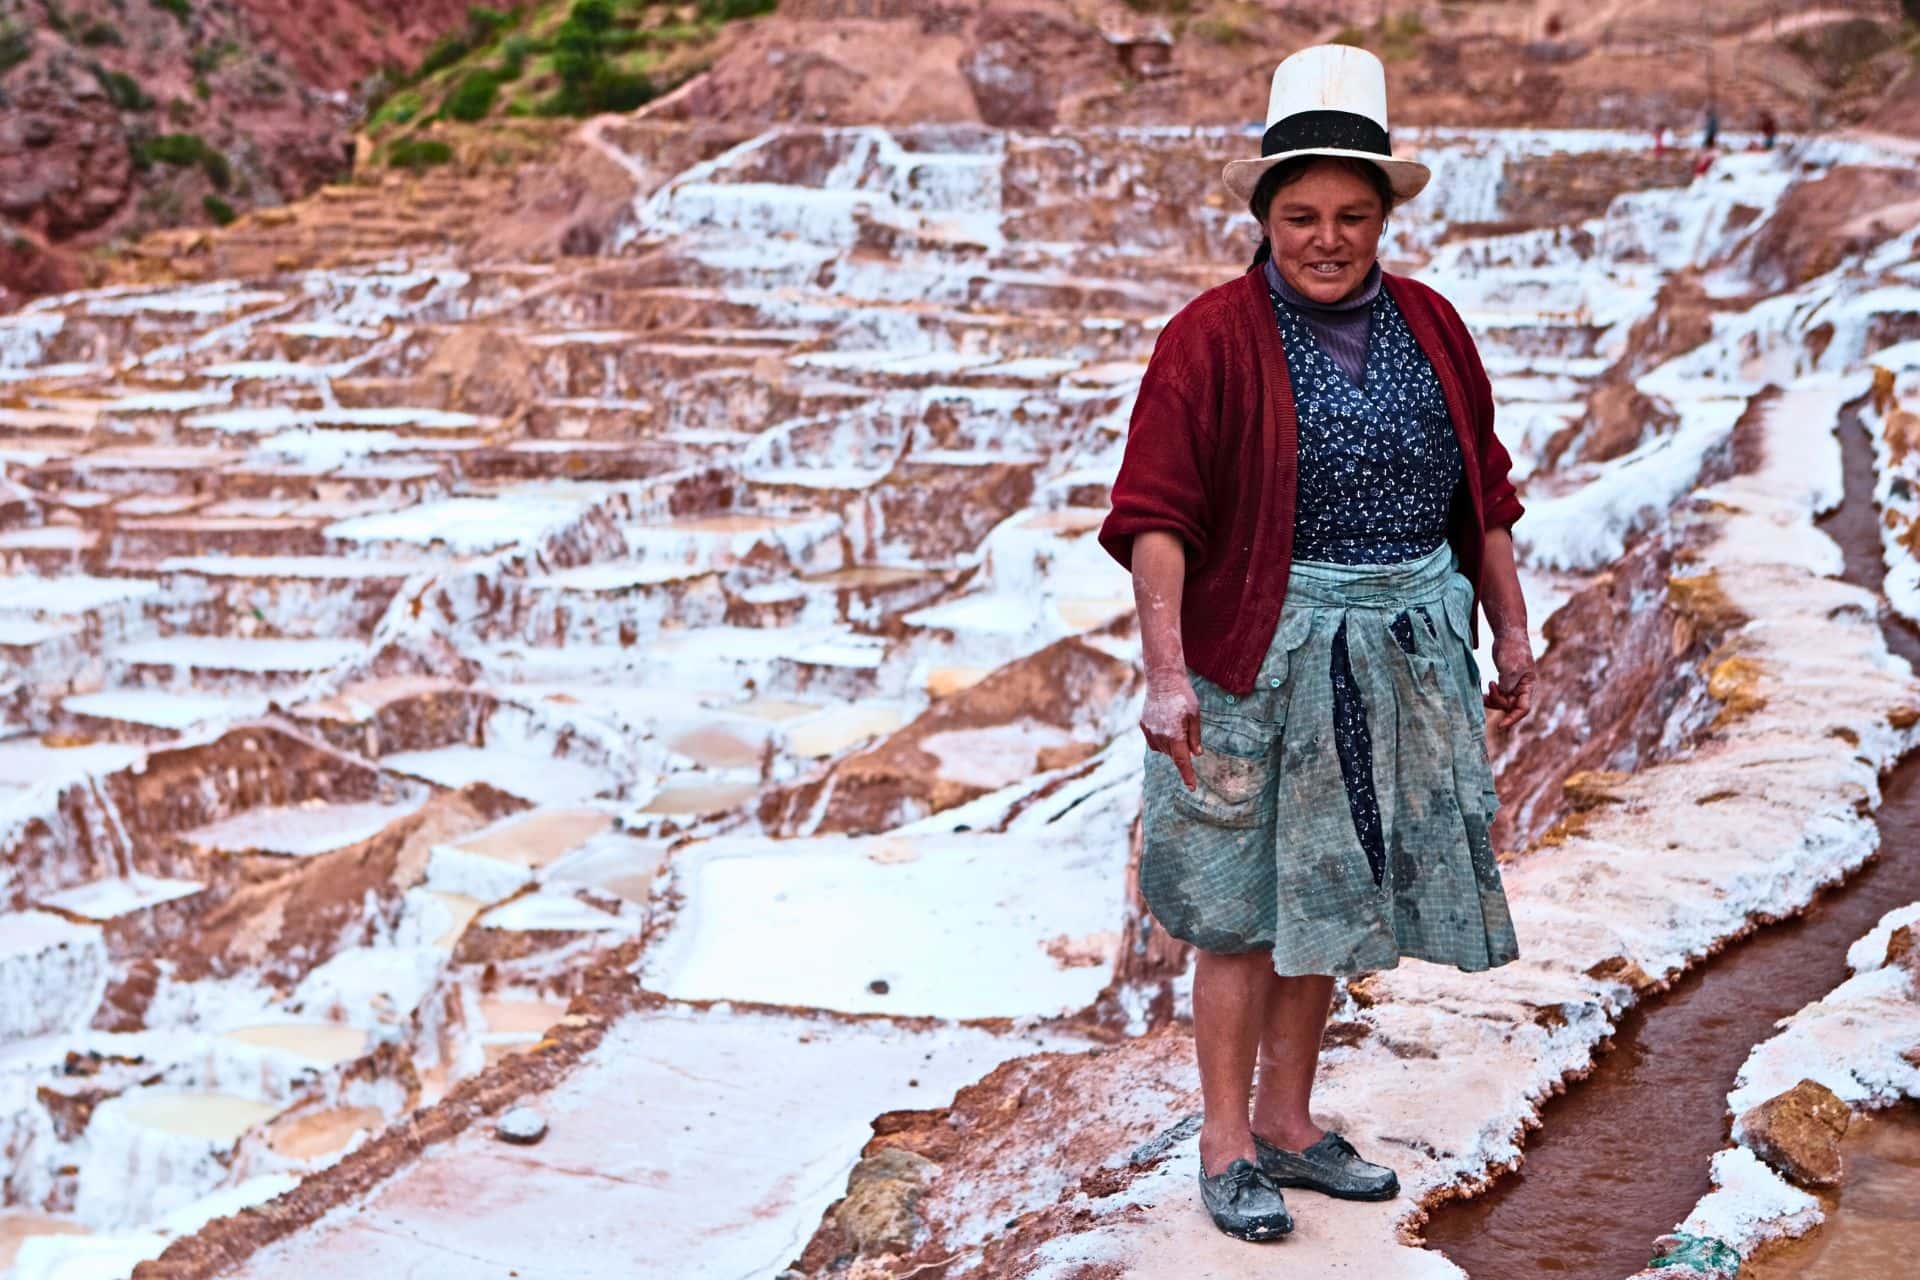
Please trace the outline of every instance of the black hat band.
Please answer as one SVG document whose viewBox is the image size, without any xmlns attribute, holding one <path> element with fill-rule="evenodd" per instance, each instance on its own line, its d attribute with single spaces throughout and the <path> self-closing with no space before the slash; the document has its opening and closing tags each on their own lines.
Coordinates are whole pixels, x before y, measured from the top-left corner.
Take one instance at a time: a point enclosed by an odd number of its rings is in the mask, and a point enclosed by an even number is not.
<svg viewBox="0 0 1920 1280">
<path fill-rule="evenodd" d="M 1293 113 L 1276 122 L 1264 132 L 1261 150 L 1262 157 L 1294 151 L 1327 148 L 1371 153 L 1392 158 L 1388 131 L 1371 118 L 1357 113 L 1337 110 L 1314 110 Z"/>
</svg>

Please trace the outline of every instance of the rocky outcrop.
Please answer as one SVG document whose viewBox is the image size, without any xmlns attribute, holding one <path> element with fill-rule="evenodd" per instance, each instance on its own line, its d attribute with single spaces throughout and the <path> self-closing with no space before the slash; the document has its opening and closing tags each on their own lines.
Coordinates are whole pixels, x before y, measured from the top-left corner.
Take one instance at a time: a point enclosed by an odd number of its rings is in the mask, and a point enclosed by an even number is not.
<svg viewBox="0 0 1920 1280">
<path fill-rule="evenodd" d="M 0 113 L 0 213 L 54 240 L 63 240 L 101 226 L 127 200 L 134 174 L 128 129 L 99 76 L 66 54 L 58 42 L 43 32 L 33 42 L 35 55 L 5 76 L 7 109 Z"/>
<path fill-rule="evenodd" d="M 1840 1144 L 1852 1116 L 1848 1106 L 1829 1089 L 1812 1079 L 1803 1079 L 1789 1090 L 1770 1099 L 1742 1115 L 1737 1122 L 1745 1132 L 1745 1145 L 1777 1170 L 1803 1187 L 1838 1185 L 1842 1174 Z"/>
<path fill-rule="evenodd" d="M 1920 224 L 1920 174 L 1911 169 L 1848 165 L 1789 189 L 1775 212 L 1755 234 L 1746 251 L 1752 276 L 1760 286 L 1789 289 L 1804 283 Z"/>
<path fill-rule="evenodd" d="M 392 67 L 411 68 L 443 35 L 460 27 L 471 7 L 470 0 L 231 0 L 244 16 L 246 27 L 263 47 L 275 50 L 297 78 L 316 89 L 348 92 L 359 89 L 371 73 Z M 315 32 L 325 32 L 325 39 L 314 39 Z"/>
<path fill-rule="evenodd" d="M 13 49 L 0 80 L 0 215 L 18 230 L 0 259 L 0 310 L 42 291 L 69 286 L 96 265 L 72 249 L 167 226 L 216 224 L 238 211 L 295 200 L 349 170 L 359 105 L 351 96 L 375 70 L 411 67 L 447 24 L 464 18 L 465 0 L 241 0 L 178 7 L 110 0 L 68 0 L 23 23 L 17 16 L 3 24 Z"/>
<path fill-rule="evenodd" d="M 1036 0 L 948 0 L 925 7 L 886 0 L 787 0 L 772 17 L 722 35 L 710 71 L 660 104 L 677 118 L 858 123 L 973 121 L 1024 126 L 1091 124 L 1239 124 L 1261 118 L 1275 50 L 1293 49 L 1332 34 L 1324 15 L 1294 6 L 1255 6 L 1228 0 L 1195 0 L 1168 28 L 1151 30 L 1152 58 L 1143 61 L 1138 15 L 1116 4 L 1072 5 Z M 1712 78 L 1708 59 L 1674 58 L 1670 38 L 1539 40 L 1533 6 L 1514 3 L 1423 14 L 1424 22 L 1355 25 L 1348 31 L 1386 59 L 1396 123 L 1532 127 L 1688 128 L 1715 99 L 1730 127 L 1746 127 L 1765 108 L 1790 131 L 1810 127 L 1809 101 L 1827 96 L 1826 115 L 1858 119 L 1876 107 L 1876 92 L 1831 98 L 1796 51 L 1761 37 L 1739 49 L 1743 75 Z M 1662 172 L 1665 181 L 1684 182 L 1693 157 L 1678 150 L 1656 157 L 1650 150 L 1598 169 L 1565 168 L 1540 191 L 1551 202 L 1565 185 L 1576 210 L 1645 179 L 1609 176 L 1608 169 Z M 1634 25 L 1645 29 L 1655 15 L 1638 14 Z M 1890 129 L 1906 118 L 1889 109 Z"/>
<path fill-rule="evenodd" d="M 1700 721 L 1704 678 L 1696 666 L 1713 649 L 1713 637 L 1736 619 L 1712 608 L 1706 582 L 1669 586 L 1676 573 L 1673 546 L 1655 537 L 1638 543 L 1624 558 L 1576 592 L 1543 626 L 1549 646 L 1540 659 L 1535 725 L 1530 733 L 1491 740 L 1502 800 L 1492 833 L 1495 850 L 1514 851 L 1545 837 L 1555 841 L 1583 828 L 1591 812 L 1611 802 L 1605 791 L 1582 790 L 1580 780 L 1595 771 L 1651 760 L 1688 736 L 1688 725 Z"/>
</svg>

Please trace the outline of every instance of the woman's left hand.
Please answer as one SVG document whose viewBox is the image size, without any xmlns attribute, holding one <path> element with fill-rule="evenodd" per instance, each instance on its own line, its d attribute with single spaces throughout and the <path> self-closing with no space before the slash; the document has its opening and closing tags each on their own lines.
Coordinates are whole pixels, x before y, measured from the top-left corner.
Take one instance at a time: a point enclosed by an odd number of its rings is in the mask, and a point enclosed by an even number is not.
<svg viewBox="0 0 1920 1280">
<path fill-rule="evenodd" d="M 1505 730 L 1523 719 L 1531 710 L 1535 674 L 1530 637 L 1523 631 L 1508 631 L 1496 635 L 1491 652 L 1500 678 L 1496 681 L 1489 681 L 1483 701 L 1486 708 L 1497 714 L 1489 720 L 1492 727 Z"/>
</svg>

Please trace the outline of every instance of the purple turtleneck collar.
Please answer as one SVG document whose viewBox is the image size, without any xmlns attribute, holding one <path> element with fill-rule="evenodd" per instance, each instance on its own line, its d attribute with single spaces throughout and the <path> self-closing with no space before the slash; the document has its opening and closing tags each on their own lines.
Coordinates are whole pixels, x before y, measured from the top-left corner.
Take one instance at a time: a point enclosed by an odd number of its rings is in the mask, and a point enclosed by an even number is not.
<svg viewBox="0 0 1920 1280">
<path fill-rule="evenodd" d="M 1270 257 L 1264 265 L 1265 276 L 1271 291 L 1300 315 L 1321 346 L 1357 386 L 1364 388 L 1366 356 L 1372 305 L 1382 289 L 1381 268 L 1376 259 L 1356 290 L 1336 303 L 1324 304 L 1308 299 L 1286 282 Z"/>
<path fill-rule="evenodd" d="M 1273 259 L 1269 256 L 1264 265 L 1265 275 L 1270 288 L 1286 302 L 1314 319 L 1335 323 L 1354 320 L 1352 313 L 1371 306 L 1382 286 L 1381 266 L 1376 259 L 1360 284 L 1347 297 L 1332 303 L 1321 303 L 1308 298 L 1292 287 L 1279 271 Z"/>
</svg>

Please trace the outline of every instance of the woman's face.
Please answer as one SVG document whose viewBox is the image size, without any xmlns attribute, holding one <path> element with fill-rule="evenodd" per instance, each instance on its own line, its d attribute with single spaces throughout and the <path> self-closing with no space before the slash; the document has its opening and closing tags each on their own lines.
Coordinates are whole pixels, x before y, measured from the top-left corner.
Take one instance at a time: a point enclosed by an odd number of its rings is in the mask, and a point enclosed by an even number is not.
<svg viewBox="0 0 1920 1280">
<path fill-rule="evenodd" d="M 1304 297 L 1319 303 L 1334 303 L 1356 290 L 1374 262 L 1386 214 L 1373 184 L 1347 167 L 1333 163 L 1317 163 L 1275 193 L 1268 210 L 1266 229 L 1273 260 L 1283 279 Z"/>
</svg>

